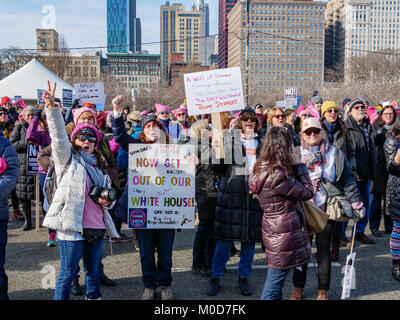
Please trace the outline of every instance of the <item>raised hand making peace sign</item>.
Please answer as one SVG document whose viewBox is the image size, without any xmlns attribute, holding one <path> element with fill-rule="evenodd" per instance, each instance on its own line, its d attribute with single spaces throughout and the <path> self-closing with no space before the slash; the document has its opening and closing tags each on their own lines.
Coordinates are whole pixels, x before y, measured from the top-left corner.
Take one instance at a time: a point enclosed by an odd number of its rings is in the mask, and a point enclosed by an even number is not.
<svg viewBox="0 0 400 320">
<path fill-rule="evenodd" d="M 52 108 L 56 107 L 55 102 L 55 96 L 56 84 L 55 82 L 52 90 L 51 88 L 50 81 L 48 81 L 48 91 L 43 93 L 43 96 L 42 96 L 45 103 L 48 108 Z"/>
</svg>

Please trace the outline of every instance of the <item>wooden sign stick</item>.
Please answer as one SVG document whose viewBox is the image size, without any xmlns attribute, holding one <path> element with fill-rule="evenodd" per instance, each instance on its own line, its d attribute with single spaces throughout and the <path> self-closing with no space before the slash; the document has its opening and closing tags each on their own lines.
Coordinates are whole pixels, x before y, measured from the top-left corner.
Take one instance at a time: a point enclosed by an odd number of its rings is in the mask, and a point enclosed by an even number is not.
<svg viewBox="0 0 400 320">
<path fill-rule="evenodd" d="M 216 143 L 216 146 L 214 147 L 216 156 L 216 159 L 223 159 L 225 158 L 224 149 L 223 128 L 224 129 L 222 121 L 224 119 L 225 115 L 222 113 L 213 113 L 211 114 L 212 122 L 213 139 Z"/>
<path fill-rule="evenodd" d="M 36 213 L 36 232 L 39 232 L 39 223 L 40 205 L 39 207 L 40 201 L 40 190 L 39 177 L 37 174 L 35 177 L 35 188 L 36 190 L 35 197 L 36 203 L 35 201 Z"/>
</svg>

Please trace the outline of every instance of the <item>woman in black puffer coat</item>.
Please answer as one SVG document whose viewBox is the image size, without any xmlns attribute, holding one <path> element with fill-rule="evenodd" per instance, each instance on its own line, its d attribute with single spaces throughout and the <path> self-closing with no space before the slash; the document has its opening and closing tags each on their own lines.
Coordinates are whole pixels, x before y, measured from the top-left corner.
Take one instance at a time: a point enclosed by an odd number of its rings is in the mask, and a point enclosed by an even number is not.
<svg viewBox="0 0 400 320">
<path fill-rule="evenodd" d="M 390 242 L 390 249 L 392 257 L 392 275 L 396 280 L 400 282 L 400 203 L 400 129 L 400 119 L 398 116 L 392 128 L 387 134 L 387 138 L 384 144 L 384 150 L 387 168 L 389 175 L 386 192 L 386 209 L 388 214 L 390 214 L 393 224 Z"/>
<path fill-rule="evenodd" d="M 26 139 L 26 133 L 30 122 L 33 118 L 34 114 L 34 107 L 28 107 L 23 110 L 23 120 L 19 123 L 15 125 L 11 135 L 10 140 L 17 152 L 20 162 L 20 175 L 16 187 L 16 195 L 18 199 L 23 202 L 23 214 L 25 218 L 25 223 L 21 230 L 26 231 L 32 229 L 31 212 L 31 200 L 33 200 L 35 196 L 35 175 L 27 175 L 27 153 L 28 143 Z"/>
<path fill-rule="evenodd" d="M 229 252 L 234 241 L 241 241 L 239 272 L 239 287 L 242 295 L 247 296 L 251 295 L 252 291 L 248 283 L 255 250 L 255 242 L 261 242 L 262 238 L 261 226 L 263 213 L 257 199 L 249 192 L 248 177 L 252 170 L 261 146 L 258 134 L 260 126 L 255 113 L 252 108 L 245 108 L 239 115 L 235 129 L 224 138 L 225 159 L 218 165 L 213 165 L 213 170 L 221 175 L 216 202 L 214 230 L 214 238 L 218 239 L 212 263 L 212 278 L 207 292 L 208 296 L 218 294 L 220 287 L 220 280 L 223 275 L 225 266 L 229 258 Z"/>
</svg>

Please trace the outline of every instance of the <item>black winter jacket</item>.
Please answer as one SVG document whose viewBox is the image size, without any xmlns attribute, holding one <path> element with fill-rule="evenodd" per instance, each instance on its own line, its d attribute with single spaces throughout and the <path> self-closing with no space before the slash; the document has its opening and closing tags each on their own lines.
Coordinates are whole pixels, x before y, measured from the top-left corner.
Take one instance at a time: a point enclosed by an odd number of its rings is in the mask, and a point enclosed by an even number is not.
<svg viewBox="0 0 400 320">
<path fill-rule="evenodd" d="M 247 166 L 247 161 L 245 151 L 240 138 L 239 130 L 235 130 L 227 135 L 224 140 L 225 156 L 225 163 L 212 166 L 213 170 L 221 174 L 221 178 L 216 202 L 214 232 L 214 238 L 221 240 L 227 240 L 251 242 L 257 242 L 262 240 L 262 218 L 263 212 L 258 201 L 249 190 Z M 258 156 L 261 145 L 261 141 L 259 141 L 256 153 Z M 226 162 L 231 155 L 233 161 Z"/>
<path fill-rule="evenodd" d="M 400 141 L 393 136 L 389 136 L 386 140 L 384 144 L 384 150 L 386 161 L 387 169 L 389 174 L 386 191 L 387 199 L 386 207 L 387 211 L 386 212 L 391 215 L 392 220 L 400 223 L 400 165 L 394 163 L 394 158 L 397 152 L 400 147 Z"/>
<path fill-rule="evenodd" d="M 27 175 L 27 147 L 28 143 L 26 139 L 26 133 L 29 126 L 24 120 L 22 123 L 16 124 L 11 135 L 10 140 L 18 154 L 18 157 L 20 161 L 20 175 L 16 187 L 16 194 L 18 199 L 34 199 L 35 195 L 35 175 Z"/>
<path fill-rule="evenodd" d="M 369 133 L 368 146 L 366 139 L 362 130 L 352 116 L 348 116 L 345 122 L 346 127 L 348 131 L 347 134 L 347 159 L 353 172 L 353 175 L 356 181 L 366 181 L 373 180 L 375 177 L 377 159 L 374 140 L 372 137 L 372 127 L 367 120 L 364 120 L 367 127 L 368 135 Z"/>
</svg>

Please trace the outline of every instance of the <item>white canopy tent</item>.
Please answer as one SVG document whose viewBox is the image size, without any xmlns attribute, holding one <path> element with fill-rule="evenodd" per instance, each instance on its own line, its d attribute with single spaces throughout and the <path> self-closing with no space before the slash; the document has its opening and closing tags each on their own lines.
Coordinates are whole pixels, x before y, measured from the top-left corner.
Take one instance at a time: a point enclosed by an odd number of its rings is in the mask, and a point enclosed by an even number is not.
<svg viewBox="0 0 400 320">
<path fill-rule="evenodd" d="M 7 96 L 11 99 L 15 96 L 22 96 L 24 101 L 37 101 L 37 89 L 47 90 L 48 88 L 47 81 L 49 80 L 52 87 L 56 81 L 57 85 L 55 96 L 58 98 L 62 99 L 62 89 L 66 89 L 73 90 L 74 88 L 66 82 L 53 73 L 39 62 L 35 57 L 30 62 L 0 82 L 0 97 Z"/>
</svg>

